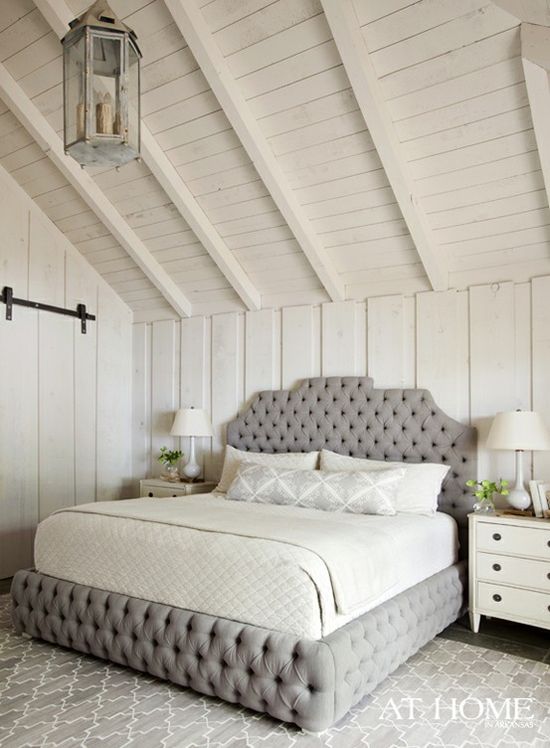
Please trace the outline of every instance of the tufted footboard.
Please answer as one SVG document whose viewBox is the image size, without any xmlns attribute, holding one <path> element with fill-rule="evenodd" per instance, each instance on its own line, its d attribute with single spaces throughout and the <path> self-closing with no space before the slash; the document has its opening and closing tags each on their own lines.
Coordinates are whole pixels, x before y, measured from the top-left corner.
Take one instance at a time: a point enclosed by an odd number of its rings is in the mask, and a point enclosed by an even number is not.
<svg viewBox="0 0 550 748">
<path fill-rule="evenodd" d="M 295 636 L 67 582 L 30 571 L 18 571 L 12 583 L 13 620 L 17 631 L 139 670 L 194 690 L 262 712 L 312 731 L 321 731 L 341 718 L 390 673 L 459 616 L 464 603 L 465 569 L 462 563 L 448 568 L 354 620 L 321 640 L 301 639 Z"/>
</svg>

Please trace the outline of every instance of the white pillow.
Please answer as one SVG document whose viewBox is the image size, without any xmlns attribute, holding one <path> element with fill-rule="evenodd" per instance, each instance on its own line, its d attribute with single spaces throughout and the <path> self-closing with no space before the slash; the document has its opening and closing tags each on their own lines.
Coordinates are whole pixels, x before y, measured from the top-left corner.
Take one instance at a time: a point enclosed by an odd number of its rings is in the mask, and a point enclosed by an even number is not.
<svg viewBox="0 0 550 748">
<path fill-rule="evenodd" d="M 330 512 L 347 512 L 357 514 L 396 515 L 393 504 L 397 492 L 405 474 L 405 469 L 390 469 L 367 472 L 362 471 L 331 472 L 319 470 L 305 470 L 285 469 L 245 462 L 239 464 L 237 474 L 226 495 L 227 500 L 233 500 L 269 504 L 290 505 Z"/>
<path fill-rule="evenodd" d="M 282 453 L 262 453 L 242 451 L 227 444 L 222 473 L 219 483 L 215 491 L 219 493 L 226 493 L 235 477 L 240 463 L 244 461 L 256 464 L 269 465 L 284 468 L 293 468 L 305 470 L 313 470 L 317 467 L 319 455 L 318 451 L 303 453 L 298 452 Z"/>
<path fill-rule="evenodd" d="M 450 468 L 446 465 L 425 462 L 421 463 L 390 462 L 352 457 L 338 454 L 328 450 L 322 450 L 320 464 L 321 470 L 336 471 L 375 471 L 398 467 L 405 468 L 405 476 L 397 492 L 395 503 L 395 508 L 397 512 L 431 515 L 437 511 L 438 499 L 443 481 Z"/>
</svg>

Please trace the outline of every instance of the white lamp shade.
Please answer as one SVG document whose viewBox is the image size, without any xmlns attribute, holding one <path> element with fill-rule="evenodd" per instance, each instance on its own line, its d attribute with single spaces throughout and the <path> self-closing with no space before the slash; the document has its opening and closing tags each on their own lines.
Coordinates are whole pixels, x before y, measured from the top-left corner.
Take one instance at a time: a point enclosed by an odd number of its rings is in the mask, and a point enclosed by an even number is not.
<svg viewBox="0 0 550 748">
<path fill-rule="evenodd" d="M 170 434 L 173 436 L 185 436 L 208 437 L 213 436 L 213 431 L 209 416 L 204 409 L 195 408 L 185 408 L 177 410 Z"/>
<path fill-rule="evenodd" d="M 521 450 L 525 451 L 540 450 L 550 450 L 550 433 L 539 414 L 531 411 L 513 411 L 499 413 L 495 416 L 488 436 L 486 445 L 489 449 L 500 450 Z"/>
</svg>

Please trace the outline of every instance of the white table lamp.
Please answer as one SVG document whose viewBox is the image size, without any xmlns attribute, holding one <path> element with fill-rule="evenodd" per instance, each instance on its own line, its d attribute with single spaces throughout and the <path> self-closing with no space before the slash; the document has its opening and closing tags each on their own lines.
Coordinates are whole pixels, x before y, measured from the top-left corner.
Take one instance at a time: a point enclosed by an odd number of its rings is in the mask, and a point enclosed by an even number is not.
<svg viewBox="0 0 550 748">
<path fill-rule="evenodd" d="M 516 471 L 515 484 L 510 490 L 507 499 L 509 504 L 516 509 L 527 509 L 531 503 L 531 498 L 524 486 L 522 451 L 541 451 L 550 450 L 550 434 L 539 414 L 535 412 L 518 410 L 516 411 L 498 413 L 494 419 L 486 442 L 487 448 L 495 450 L 514 450 L 516 454 Z"/>
<path fill-rule="evenodd" d="M 197 408 L 185 408 L 177 410 L 171 431 L 171 436 L 185 436 L 190 437 L 190 451 L 188 461 L 183 469 L 183 473 L 186 478 L 192 481 L 199 477 L 201 472 L 201 468 L 196 460 L 195 449 L 195 437 L 209 437 L 213 436 L 213 429 L 208 415 L 205 410 Z"/>
</svg>

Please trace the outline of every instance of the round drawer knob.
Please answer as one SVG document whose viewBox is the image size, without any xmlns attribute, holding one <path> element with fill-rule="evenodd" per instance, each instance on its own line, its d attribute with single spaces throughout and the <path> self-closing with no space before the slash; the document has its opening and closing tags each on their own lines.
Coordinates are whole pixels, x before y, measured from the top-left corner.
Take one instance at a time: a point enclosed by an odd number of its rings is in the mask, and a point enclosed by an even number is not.
<svg viewBox="0 0 550 748">
<path fill-rule="evenodd" d="M 153 492 L 148 492 L 148 497 L 153 497 L 154 493 L 153 495 Z"/>
<path fill-rule="evenodd" d="M 550 547 L 550 540 L 547 541 L 547 546 Z"/>
<path fill-rule="evenodd" d="M 494 594 L 493 596 L 493 600 L 497 602 L 499 602 L 503 599 L 502 598 L 500 594 Z"/>
<path fill-rule="evenodd" d="M 492 538 L 496 541 L 502 540 L 501 539 L 501 535 L 498 533 L 494 533 L 492 536 Z"/>
<path fill-rule="evenodd" d="M 501 565 L 497 563 L 496 563 L 491 567 L 496 571 L 500 571 L 501 569 Z"/>
</svg>

